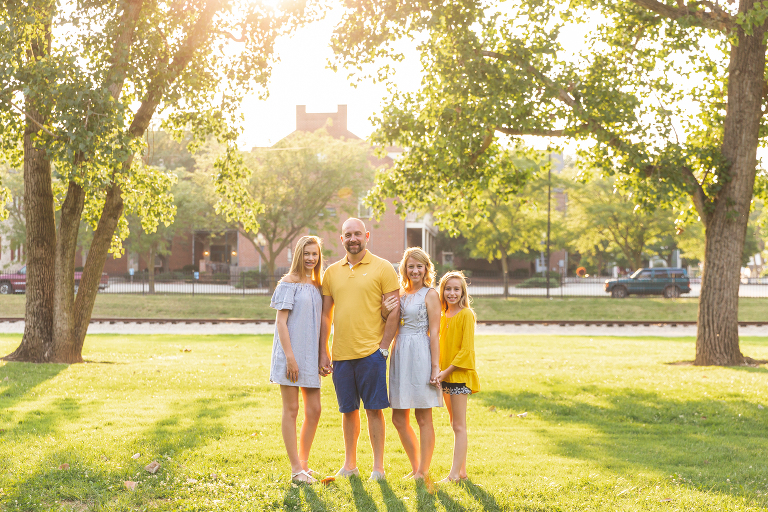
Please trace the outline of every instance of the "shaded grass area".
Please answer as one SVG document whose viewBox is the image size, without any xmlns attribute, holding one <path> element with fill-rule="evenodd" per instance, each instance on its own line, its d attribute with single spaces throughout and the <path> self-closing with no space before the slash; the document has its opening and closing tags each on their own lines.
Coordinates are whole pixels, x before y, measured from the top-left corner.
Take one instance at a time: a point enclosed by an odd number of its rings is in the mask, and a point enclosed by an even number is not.
<svg viewBox="0 0 768 512">
<path fill-rule="evenodd" d="M 671 300 L 658 297 L 616 299 L 604 298 L 555 298 L 548 300 L 541 298 L 476 298 L 474 304 L 480 320 L 606 320 L 697 321 L 698 299 L 684 298 Z M 153 296 L 99 294 L 96 300 L 93 317 L 144 318 L 246 318 L 269 319 L 274 318 L 274 310 L 269 309 L 269 297 L 159 295 Z M 768 299 L 742 298 L 739 302 L 739 318 L 743 321 L 764 321 L 768 315 Z M 0 296 L 0 317 L 24 317 L 24 295 L 11 296 Z"/>
<path fill-rule="evenodd" d="M 267 383 L 271 345 L 270 336 L 143 336 L 95 335 L 86 339 L 86 364 L 69 366 L 0 363 L 0 511 L 82 510 L 310 510 L 452 511 L 485 510 L 557 511 L 570 510 L 763 510 L 768 504 L 768 469 L 764 462 L 768 447 L 768 400 L 765 393 L 768 371 L 764 368 L 704 368 L 666 364 L 692 357 L 692 339 L 514 336 L 479 336 L 476 345 L 482 392 L 469 399 L 470 485 L 428 488 L 400 478 L 408 472 L 408 464 L 394 429 L 388 424 L 386 451 L 387 482 L 374 483 L 359 479 L 343 480 L 326 487 L 293 487 L 288 481 L 289 468 L 280 438 L 280 388 Z M 331 382 L 325 379 L 322 390 L 323 414 L 310 465 L 323 474 L 332 474 L 344 462 L 340 423 Z M 442 477 L 450 467 L 452 436 L 444 408 L 434 410 L 437 444 L 432 475 Z M 368 475 L 372 463 L 364 419 L 358 460 L 362 475 Z M 742 349 L 756 357 L 768 358 L 768 339 L 744 339 Z M 19 335 L 0 335 L 0 349 L 7 353 L 19 343 Z M 154 459 L 163 465 L 155 476 L 142 469 Z M 124 480 L 139 482 L 135 492 L 124 488 Z"/>
</svg>

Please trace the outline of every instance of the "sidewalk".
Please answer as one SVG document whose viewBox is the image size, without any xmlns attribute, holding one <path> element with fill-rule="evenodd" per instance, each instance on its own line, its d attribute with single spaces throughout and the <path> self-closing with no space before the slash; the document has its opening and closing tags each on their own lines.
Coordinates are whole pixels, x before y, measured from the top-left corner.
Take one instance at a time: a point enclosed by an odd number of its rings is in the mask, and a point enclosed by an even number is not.
<svg viewBox="0 0 768 512">
<path fill-rule="evenodd" d="M 622 336 L 643 337 L 648 336 L 667 337 L 696 337 L 696 325 L 685 326 L 657 325 L 640 326 L 574 325 L 561 326 L 555 324 L 545 325 L 538 324 L 530 325 L 485 325 L 481 323 L 476 330 L 477 335 L 533 335 L 586 336 Z M 224 321 L 217 323 L 143 323 L 118 321 L 113 323 L 91 323 L 88 334 L 122 334 L 149 335 L 156 334 L 207 335 L 244 334 L 251 335 L 270 335 L 274 333 L 274 324 L 265 322 L 255 323 L 228 323 Z M 764 326 L 740 326 L 740 336 L 768 337 L 768 325 Z M 24 321 L 18 322 L 0 322 L 0 333 L 23 333 Z"/>
</svg>

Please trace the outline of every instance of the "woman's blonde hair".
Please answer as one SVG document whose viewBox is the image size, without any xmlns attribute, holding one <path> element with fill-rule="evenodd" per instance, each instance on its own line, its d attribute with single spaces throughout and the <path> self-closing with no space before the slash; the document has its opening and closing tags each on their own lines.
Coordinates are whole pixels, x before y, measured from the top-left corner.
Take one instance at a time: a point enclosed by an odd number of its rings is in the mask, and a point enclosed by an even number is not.
<svg viewBox="0 0 768 512">
<path fill-rule="evenodd" d="M 410 280 L 407 275 L 407 259 L 412 258 L 421 263 L 425 266 L 425 274 L 423 280 L 424 286 L 428 288 L 433 287 L 435 283 L 436 275 L 434 266 L 429 256 L 424 250 L 419 247 L 411 247 L 406 249 L 399 265 L 400 280 L 401 286 L 406 291 L 410 289 L 411 285 Z"/>
<path fill-rule="evenodd" d="M 465 276 L 462 271 L 457 270 L 453 271 L 450 271 L 443 275 L 439 284 L 439 294 L 442 310 L 447 312 L 448 304 L 444 297 L 445 289 L 449 280 L 455 278 L 460 280 L 462 292 L 462 295 L 459 301 L 459 306 L 462 308 L 467 308 L 476 316 L 474 311 L 471 306 L 472 300 L 468 293 L 468 287 Z"/>
<path fill-rule="evenodd" d="M 315 285 L 320 287 L 322 283 L 322 274 L 324 263 L 322 248 L 322 241 L 319 237 L 311 235 L 307 235 L 301 237 L 296 244 L 290 269 L 286 276 L 292 274 L 300 278 L 304 275 L 303 260 L 303 253 L 307 245 L 318 245 L 319 258 L 312 272 L 312 280 Z"/>
</svg>

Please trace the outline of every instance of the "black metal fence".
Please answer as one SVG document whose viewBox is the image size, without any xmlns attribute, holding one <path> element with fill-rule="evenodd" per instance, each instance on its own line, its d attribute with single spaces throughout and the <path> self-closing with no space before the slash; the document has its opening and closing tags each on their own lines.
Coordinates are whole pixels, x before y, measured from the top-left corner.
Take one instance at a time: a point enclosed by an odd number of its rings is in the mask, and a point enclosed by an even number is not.
<svg viewBox="0 0 768 512">
<path fill-rule="evenodd" d="M 237 274 L 200 274 L 176 272 L 155 274 L 153 286 L 146 271 L 131 275 L 109 276 L 107 285 L 101 289 L 100 293 L 129 294 L 240 295 L 269 295 L 271 289 L 283 274 L 271 276 L 264 272 L 248 271 Z M 605 290 L 606 277 L 566 277 L 558 274 L 550 276 L 550 288 L 549 292 L 551 297 L 611 297 Z M 467 271 L 470 295 L 475 296 L 499 297 L 504 295 L 504 285 L 501 272 L 475 272 Z M 508 278 L 508 297 L 546 297 L 546 279 L 540 275 L 526 278 Z M 740 297 L 759 297 L 768 298 L 768 278 L 742 279 L 740 290 Z M 700 289 L 700 278 L 690 278 L 691 291 L 681 297 L 698 297 Z"/>
<path fill-rule="evenodd" d="M 151 280 L 148 272 L 138 272 L 133 274 L 117 275 L 109 275 L 106 285 L 100 286 L 100 293 L 147 295 L 148 294 L 213 295 L 269 295 L 271 287 L 282 277 L 282 273 L 276 276 L 270 276 L 265 272 L 247 271 L 239 274 L 215 273 L 214 274 L 181 272 L 157 273 Z"/>
</svg>

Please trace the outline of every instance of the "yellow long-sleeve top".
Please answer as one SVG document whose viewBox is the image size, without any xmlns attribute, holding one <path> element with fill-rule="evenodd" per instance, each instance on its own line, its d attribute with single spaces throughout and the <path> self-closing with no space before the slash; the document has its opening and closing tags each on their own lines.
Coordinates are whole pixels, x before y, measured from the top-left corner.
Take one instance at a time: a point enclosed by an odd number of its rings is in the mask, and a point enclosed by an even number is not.
<svg viewBox="0 0 768 512">
<path fill-rule="evenodd" d="M 440 344 L 440 369 L 445 371 L 451 364 L 458 368 L 444 380 L 450 383 L 464 383 L 474 394 L 480 390 L 478 375 L 476 371 L 474 346 L 475 318 L 471 310 L 464 308 L 451 318 L 447 317 L 444 311 L 441 315 L 439 340 Z"/>
</svg>

